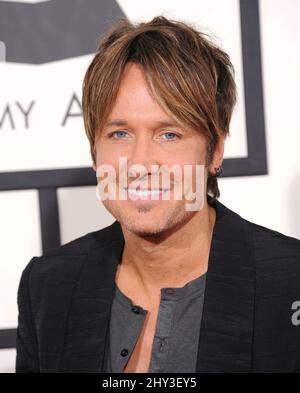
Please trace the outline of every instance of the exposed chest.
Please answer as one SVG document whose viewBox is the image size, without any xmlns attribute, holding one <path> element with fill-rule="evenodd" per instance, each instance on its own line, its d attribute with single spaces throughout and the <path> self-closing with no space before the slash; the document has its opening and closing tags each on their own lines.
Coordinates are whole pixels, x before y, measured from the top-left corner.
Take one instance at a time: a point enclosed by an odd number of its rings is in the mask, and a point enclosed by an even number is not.
<svg viewBox="0 0 300 393">
<path fill-rule="evenodd" d="M 156 310 L 148 311 L 144 324 L 133 351 L 124 369 L 124 372 L 143 372 L 147 373 L 149 369 L 151 359 L 152 347 L 156 326 L 156 322 L 158 313 L 158 309 L 154 309 Z"/>
</svg>

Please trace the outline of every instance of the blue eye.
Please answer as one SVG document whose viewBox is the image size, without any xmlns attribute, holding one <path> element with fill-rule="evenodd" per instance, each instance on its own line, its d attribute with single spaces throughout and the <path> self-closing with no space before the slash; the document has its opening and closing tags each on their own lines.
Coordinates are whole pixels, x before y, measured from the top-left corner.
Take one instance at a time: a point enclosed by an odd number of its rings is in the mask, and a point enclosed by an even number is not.
<svg viewBox="0 0 300 393">
<path fill-rule="evenodd" d="M 116 131 L 112 133 L 112 136 L 118 135 L 120 137 L 115 137 L 118 139 L 123 139 L 122 136 L 124 137 L 127 133 L 124 131 Z"/>
<path fill-rule="evenodd" d="M 116 139 L 124 139 L 128 135 L 126 131 L 119 130 L 121 131 L 115 131 L 110 134 L 110 136 Z M 163 138 L 170 141 L 175 140 L 179 138 L 179 135 L 176 134 L 172 132 L 167 132 L 162 135 L 167 137 Z"/>
<path fill-rule="evenodd" d="M 168 133 L 164 133 L 163 135 L 167 135 L 168 137 L 165 139 L 170 140 L 176 139 L 178 136 L 178 135 L 172 132 L 166 132 Z M 175 136 L 176 138 L 174 138 Z"/>
</svg>

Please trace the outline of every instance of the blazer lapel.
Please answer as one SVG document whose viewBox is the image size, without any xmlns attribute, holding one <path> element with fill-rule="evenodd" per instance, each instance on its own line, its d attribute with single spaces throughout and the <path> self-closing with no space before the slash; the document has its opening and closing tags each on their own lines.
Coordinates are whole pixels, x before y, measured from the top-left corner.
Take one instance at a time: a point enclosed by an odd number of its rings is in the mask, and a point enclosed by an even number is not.
<svg viewBox="0 0 300 393">
<path fill-rule="evenodd" d="M 213 233 L 206 280 L 206 284 L 198 352 L 196 372 L 249 372 L 251 369 L 255 287 L 255 276 L 251 238 L 250 233 L 247 229 L 247 221 L 223 205 L 219 201 L 215 201 L 214 205 L 217 215 Z"/>
<path fill-rule="evenodd" d="M 92 249 L 84 262 L 80 279 L 77 283 L 73 297 L 66 330 L 65 343 L 60 372 L 105 372 L 107 355 L 107 346 L 109 334 L 109 324 L 111 307 L 115 289 L 115 277 L 118 263 L 121 258 L 124 244 L 123 234 L 119 223 L 116 220 L 112 225 L 101 231 L 95 232 L 96 240 L 96 244 Z"/>
</svg>

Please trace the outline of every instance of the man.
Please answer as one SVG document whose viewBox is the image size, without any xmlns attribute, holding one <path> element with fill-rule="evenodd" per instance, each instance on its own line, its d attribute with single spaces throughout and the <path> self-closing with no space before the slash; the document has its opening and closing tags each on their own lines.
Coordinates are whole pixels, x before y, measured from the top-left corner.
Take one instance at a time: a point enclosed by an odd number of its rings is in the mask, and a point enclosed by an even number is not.
<svg viewBox="0 0 300 393">
<path fill-rule="evenodd" d="M 85 235 L 42 256 L 33 258 L 23 271 L 18 292 L 19 317 L 16 368 L 18 372 L 300 372 L 300 330 L 297 311 L 300 299 L 300 241 L 247 221 L 220 203 L 217 177 L 221 172 L 225 141 L 236 96 L 233 69 L 227 54 L 210 42 L 205 36 L 184 23 L 156 17 L 151 22 L 134 25 L 121 19 L 104 37 L 85 77 L 83 89 L 83 110 L 85 127 L 90 144 L 94 169 L 100 186 L 103 179 L 103 168 L 113 168 L 117 175 L 105 185 L 126 194 L 124 198 L 109 191 L 102 203 L 117 220 L 110 226 Z M 196 189 L 200 176 L 205 187 L 194 194 L 196 209 L 187 209 L 188 193 L 182 192 L 182 198 L 174 198 L 180 184 L 174 173 L 166 184 L 159 169 L 175 166 L 188 184 L 184 191 Z M 195 170 L 190 178 L 182 170 L 187 166 L 204 169 L 199 175 Z M 138 187 L 132 186 L 138 177 L 133 165 L 142 165 Z M 125 158 L 130 170 L 119 160 Z M 152 179 L 159 182 L 153 187 Z M 105 189 L 100 187 L 103 197 Z"/>
</svg>

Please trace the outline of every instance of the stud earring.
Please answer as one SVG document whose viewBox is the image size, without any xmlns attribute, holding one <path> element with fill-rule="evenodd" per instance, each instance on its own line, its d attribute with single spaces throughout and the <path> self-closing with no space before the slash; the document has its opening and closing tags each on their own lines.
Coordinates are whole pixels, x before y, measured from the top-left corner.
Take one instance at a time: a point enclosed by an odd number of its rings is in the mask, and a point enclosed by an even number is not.
<svg viewBox="0 0 300 393">
<path fill-rule="evenodd" d="M 217 177 L 221 176 L 222 172 L 222 165 L 217 168 L 213 168 L 215 169 L 215 174 L 212 176 Z"/>
</svg>

